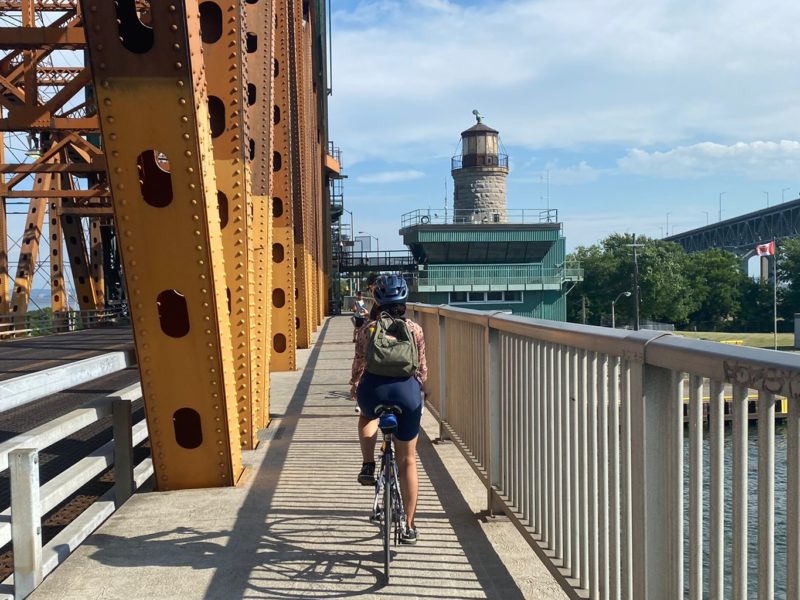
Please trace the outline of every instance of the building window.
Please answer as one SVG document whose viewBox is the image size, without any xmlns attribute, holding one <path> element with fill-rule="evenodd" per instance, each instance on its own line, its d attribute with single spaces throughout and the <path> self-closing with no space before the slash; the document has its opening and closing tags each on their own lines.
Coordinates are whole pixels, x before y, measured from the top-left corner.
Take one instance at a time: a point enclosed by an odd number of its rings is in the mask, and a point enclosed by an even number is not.
<svg viewBox="0 0 800 600">
<path fill-rule="evenodd" d="M 449 292 L 449 304 L 470 303 L 521 303 L 523 300 L 523 295 L 521 291 L 509 291 L 499 292 L 496 291 L 492 292 Z"/>
</svg>

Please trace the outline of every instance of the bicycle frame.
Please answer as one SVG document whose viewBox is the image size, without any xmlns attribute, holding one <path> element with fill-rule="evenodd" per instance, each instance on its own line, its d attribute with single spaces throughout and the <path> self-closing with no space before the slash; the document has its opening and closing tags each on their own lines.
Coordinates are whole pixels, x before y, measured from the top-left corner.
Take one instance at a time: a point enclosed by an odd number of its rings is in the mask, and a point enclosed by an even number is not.
<svg viewBox="0 0 800 600">
<path fill-rule="evenodd" d="M 391 559 L 390 542 L 392 536 L 394 540 L 394 546 L 398 544 L 402 529 L 405 525 L 405 513 L 399 485 L 399 470 L 394 457 L 394 451 L 393 436 L 391 432 L 384 432 L 381 450 L 380 473 L 376 479 L 375 490 L 375 495 L 371 520 L 378 522 L 381 526 L 382 535 L 384 546 L 384 558 L 385 580 L 388 585 L 390 574 L 390 563 Z"/>
</svg>

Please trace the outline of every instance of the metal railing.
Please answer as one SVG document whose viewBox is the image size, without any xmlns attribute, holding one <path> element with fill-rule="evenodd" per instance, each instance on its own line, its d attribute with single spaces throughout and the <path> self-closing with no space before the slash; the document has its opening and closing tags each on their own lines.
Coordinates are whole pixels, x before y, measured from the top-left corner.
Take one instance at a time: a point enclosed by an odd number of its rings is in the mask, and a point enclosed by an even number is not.
<svg viewBox="0 0 800 600">
<path fill-rule="evenodd" d="M 494 155 L 489 154 L 474 156 L 470 156 L 465 165 L 464 155 L 456 155 L 451 158 L 451 170 L 459 170 L 463 168 L 478 167 L 494 167 L 503 168 L 507 170 L 509 166 L 508 155 L 501 153 Z"/>
<path fill-rule="evenodd" d="M 488 210 L 454 209 L 443 208 L 439 209 L 418 209 L 401 215 L 401 228 L 420 225 L 463 224 L 491 225 L 502 224 L 558 224 L 558 209 L 509 209 L 502 211 Z"/>
<path fill-rule="evenodd" d="M 513 286 L 545 284 L 559 285 L 568 280 L 580 280 L 583 276 L 583 270 L 579 264 L 571 264 L 566 267 L 548 268 L 536 264 L 512 265 L 431 265 L 420 271 L 418 281 L 419 285 L 436 286 L 474 286 L 509 285 Z"/>
<path fill-rule="evenodd" d="M 429 373 L 427 404 L 439 421 L 442 438 L 452 438 L 487 487 L 490 511 L 505 511 L 572 598 L 674 599 L 703 597 L 705 585 L 709 598 L 747 598 L 800 597 L 800 360 L 796 355 L 681 338 L 660 332 L 623 332 L 602 328 L 550 322 L 456 308 L 410 305 L 412 314 L 425 330 Z M 775 404 L 778 397 L 788 398 L 785 444 L 786 486 L 775 486 Z M 749 466 L 748 397 L 752 391 L 758 399 L 756 470 Z M 786 513 L 786 527 L 776 540 L 775 509 Z M 726 436 L 724 420 L 727 404 L 732 410 L 732 429 Z M 708 403 L 708 438 L 703 438 L 703 407 Z M 748 503 L 755 501 L 755 514 L 748 520 Z M 757 557 L 747 556 L 750 543 L 755 542 Z M 752 484 L 757 484 L 757 497 L 748 495 Z M 776 547 L 786 554 L 776 563 Z"/>
<path fill-rule="evenodd" d="M 91 402 L 63 416 L 0 444 L 0 472 L 9 470 L 11 487 L 11 508 L 0 514 L 0 547 L 11 541 L 13 549 L 14 574 L 0 584 L 1 598 L 13 588 L 14 599 L 24 599 L 40 584 L 44 577 L 54 569 L 140 486 L 153 474 L 152 461 L 149 457 L 134 465 L 133 448 L 148 438 L 146 421 L 132 422 L 131 403 L 142 398 L 141 385 L 136 383 L 102 399 Z M 39 453 L 46 448 L 107 417 L 113 417 L 113 439 L 46 483 L 39 485 Z M 55 508 L 89 482 L 112 466 L 114 470 L 114 485 L 46 544 L 42 544 L 42 517 Z"/>
<path fill-rule="evenodd" d="M 21 337 L 26 337 L 81 330 L 128 322 L 129 318 L 128 308 L 126 304 L 121 304 L 102 309 L 58 312 L 54 313 L 47 311 L 33 311 L 20 316 L 11 314 L 0 315 L 0 340 Z"/>
</svg>

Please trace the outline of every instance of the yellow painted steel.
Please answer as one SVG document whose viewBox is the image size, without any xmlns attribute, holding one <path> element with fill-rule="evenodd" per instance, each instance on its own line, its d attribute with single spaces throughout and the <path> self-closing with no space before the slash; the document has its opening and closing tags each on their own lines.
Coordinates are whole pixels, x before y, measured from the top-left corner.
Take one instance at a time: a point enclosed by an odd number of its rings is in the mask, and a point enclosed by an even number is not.
<svg viewBox="0 0 800 600">
<path fill-rule="evenodd" d="M 9 286 L 10 280 L 8 270 L 8 228 L 6 208 L 6 200 L 4 196 L 0 195 L 0 315 L 4 315 L 8 313 L 9 309 Z M 5 163 L 5 145 L 0 142 L 0 162 Z M 5 189 L 6 181 L 6 177 L 4 173 L 0 175 L 0 188 Z M 0 108 L 0 117 L 2 117 L 3 110 Z"/>
<path fill-rule="evenodd" d="M 253 41 L 256 49 L 245 56 L 248 74 L 248 116 L 249 132 L 254 152 L 250 162 L 252 181 L 251 185 L 253 210 L 251 242 L 253 249 L 253 264 L 252 285 L 254 313 L 251 320 L 251 338 L 254 342 L 251 357 L 251 388 L 253 428 L 254 432 L 267 426 L 269 422 L 269 372 L 271 337 L 270 309 L 272 284 L 272 223 L 270 202 L 272 178 L 273 58 L 273 0 L 259 0 L 246 5 L 247 37 Z"/>
<path fill-rule="evenodd" d="M 10 313 L 21 319 L 27 312 L 33 279 L 36 269 L 43 225 L 47 207 L 47 198 L 36 197 L 36 192 L 45 191 L 53 189 L 55 177 L 51 174 L 46 173 L 37 175 L 34 181 L 25 227 L 20 246 L 20 251 L 13 289 L 10 302 Z"/>
<path fill-rule="evenodd" d="M 114 203 L 114 214 L 124 268 L 141 375 L 157 485 L 161 490 L 232 485 L 242 472 L 230 321 L 227 308 L 226 283 L 205 76 L 201 50 L 199 10 L 196 0 L 149 3 L 148 26 L 143 25 L 132 9 L 133 3 L 80 0 L 88 35 L 90 57 Z"/>
<path fill-rule="evenodd" d="M 247 84 L 244 60 L 246 39 L 244 3 L 237 0 L 206 0 L 200 4 L 200 16 L 207 81 L 215 168 L 225 262 L 228 303 L 232 334 L 239 433 L 242 448 L 253 449 L 256 443 L 256 429 L 253 416 L 251 355 L 255 341 L 251 339 L 251 321 L 255 313 L 252 276 L 253 271 L 252 222 L 253 208 L 250 193 L 251 179 L 248 155 L 250 151 L 248 127 Z"/>
<path fill-rule="evenodd" d="M 271 250 L 273 283 L 271 295 L 272 331 L 270 367 L 272 371 L 287 371 L 296 369 L 297 291 L 295 279 L 294 210 L 294 202 L 300 200 L 293 197 L 292 172 L 294 166 L 291 157 L 291 130 L 293 114 L 291 108 L 291 72 L 289 58 L 290 0 L 276 0 L 273 6 L 275 12 L 273 97 L 274 101 L 273 136 L 273 185 L 272 208 L 273 241 Z"/>
<path fill-rule="evenodd" d="M 70 268 L 78 302 L 81 310 L 89 310 L 97 308 L 96 303 L 97 299 L 96 288 L 90 271 L 89 254 L 87 250 L 82 221 L 78 215 L 62 214 L 61 219 L 62 229 L 66 243 L 66 247 Z"/>
<path fill-rule="evenodd" d="M 89 219 L 90 235 L 90 256 L 91 276 L 93 284 L 94 298 L 94 308 L 101 309 L 105 307 L 105 284 L 103 268 L 103 245 L 101 233 L 101 227 L 104 219 L 99 217 L 94 217 Z"/>
<path fill-rule="evenodd" d="M 67 311 L 69 307 L 64 277 L 64 265 L 63 254 L 64 242 L 60 211 L 62 201 L 58 199 L 51 199 L 48 213 L 49 221 L 48 227 L 50 250 L 50 273 L 51 295 L 51 308 L 54 314 Z"/>
<path fill-rule="evenodd" d="M 309 266 L 310 252 L 309 220 L 310 206 L 308 179 L 309 166 L 306 152 L 309 133 L 305 100 L 306 76 L 304 49 L 304 25 L 303 2 L 296 0 L 288 0 L 287 5 L 288 14 L 289 45 L 290 99 L 292 113 L 291 132 L 292 185 L 293 195 L 294 221 L 296 306 L 297 330 L 297 348 L 309 348 L 313 329 L 312 309 L 314 289 Z"/>
</svg>

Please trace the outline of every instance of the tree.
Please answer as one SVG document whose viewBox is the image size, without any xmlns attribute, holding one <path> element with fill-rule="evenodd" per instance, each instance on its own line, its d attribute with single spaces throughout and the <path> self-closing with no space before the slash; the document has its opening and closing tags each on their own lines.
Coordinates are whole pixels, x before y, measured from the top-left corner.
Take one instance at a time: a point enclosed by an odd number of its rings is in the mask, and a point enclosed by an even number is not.
<svg viewBox="0 0 800 600">
<path fill-rule="evenodd" d="M 687 263 L 687 276 L 699 306 L 689 316 L 690 324 L 702 331 L 717 331 L 729 329 L 740 315 L 743 295 L 751 282 L 747 274 L 742 271 L 739 258 L 733 253 L 718 249 L 712 249 L 689 255 Z"/>
<path fill-rule="evenodd" d="M 800 238 L 786 238 L 781 241 L 777 248 L 778 258 L 779 294 L 779 313 L 785 322 L 793 324 L 795 312 L 800 312 Z"/>
<path fill-rule="evenodd" d="M 699 305 L 686 273 L 687 255 L 678 244 L 642 237 L 635 237 L 636 242 L 644 245 L 638 249 L 641 294 L 640 303 L 640 317 L 673 322 L 685 322 L 689 316 Z M 633 234 L 612 234 L 598 245 L 577 248 L 570 256 L 570 260 L 580 260 L 584 269 L 584 281 L 577 285 L 571 295 L 569 307 L 569 320 L 580 321 L 581 295 L 588 298 L 588 323 L 602 324 L 604 316 L 610 315 L 612 301 L 622 292 L 634 290 L 633 271 L 633 250 L 629 245 L 634 242 Z M 616 304 L 618 322 L 633 322 L 633 295 L 630 300 Z"/>
</svg>

